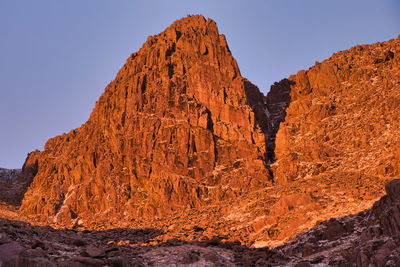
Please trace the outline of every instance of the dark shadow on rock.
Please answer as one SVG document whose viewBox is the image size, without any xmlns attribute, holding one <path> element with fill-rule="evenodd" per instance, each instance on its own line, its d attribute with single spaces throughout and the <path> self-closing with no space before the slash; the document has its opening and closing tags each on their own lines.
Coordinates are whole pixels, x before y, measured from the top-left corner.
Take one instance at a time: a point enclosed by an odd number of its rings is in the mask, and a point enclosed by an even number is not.
<svg viewBox="0 0 400 267">
<path fill-rule="evenodd" d="M 287 79 L 283 79 L 278 82 L 276 82 L 272 85 L 268 94 L 266 98 L 266 107 L 267 113 L 269 117 L 268 124 L 267 135 L 266 133 L 267 156 L 269 163 L 273 163 L 276 159 L 275 158 L 275 143 L 276 135 L 279 129 L 281 123 L 285 121 L 286 115 L 286 110 L 290 104 L 291 100 L 290 94 L 291 92 L 291 88 L 295 83 Z"/>
<path fill-rule="evenodd" d="M 4 202 L 11 205 L 18 206 L 20 205 L 25 193 L 27 190 L 37 172 L 37 161 L 30 164 L 25 163 L 22 170 L 6 170 L 10 174 L 9 177 L 0 177 L 0 202 Z"/>
<path fill-rule="evenodd" d="M 154 245 L 150 243 L 154 238 L 164 233 L 155 229 L 133 229 L 123 228 L 98 231 L 82 230 L 84 231 L 55 229 L 49 226 L 33 226 L 25 222 L 9 220 L 0 218 L 0 263 L 28 262 L 34 266 L 38 262 L 49 264 L 44 266 L 150 266 L 163 266 L 164 263 L 169 266 L 165 261 L 167 257 L 179 266 L 183 264 L 191 264 L 202 261 L 207 262 L 211 266 L 232 266 L 232 262 L 237 266 L 266 266 L 286 262 L 288 258 L 278 251 L 271 250 L 267 248 L 250 248 L 243 245 L 239 242 L 223 242 L 217 237 L 200 241 L 183 241 L 175 238 Z M 230 256 L 226 258 L 227 251 Z"/>
<path fill-rule="evenodd" d="M 192 251 L 197 252 L 199 259 L 203 259 L 214 265 L 205 265 L 208 266 L 231 266 L 229 261 L 221 255 L 222 253 L 215 248 L 217 248 L 231 252 L 233 256 L 231 260 L 235 266 L 277 266 L 286 262 L 290 259 L 284 255 L 279 251 L 271 249 L 267 247 L 261 248 L 251 248 L 241 244 L 239 241 L 229 242 L 224 242 L 218 237 L 213 238 L 200 241 L 184 241 L 177 239 L 172 239 L 157 246 L 160 247 L 176 247 L 193 246 Z M 196 247 L 209 249 L 205 251 L 200 249 L 196 250 Z"/>
<path fill-rule="evenodd" d="M 0 265 L 2 266 L 7 262 L 13 263 L 18 262 L 25 262 L 29 259 L 34 259 L 39 261 L 50 261 L 49 265 L 42 266 L 142 266 L 140 263 L 140 255 L 148 251 L 151 247 L 138 247 L 134 244 L 144 244 L 164 233 L 153 228 L 139 229 L 119 228 L 99 231 L 55 229 L 49 226 L 34 226 L 24 222 L 4 219 L 0 218 Z M 31 261 L 32 266 L 40 266 L 33 261 Z M 10 249 L 13 249 L 14 253 L 9 253 Z"/>
<path fill-rule="evenodd" d="M 13 173 L 14 175 L 9 179 L 1 179 L 5 177 L 0 177 L 0 202 L 4 202 L 10 205 L 16 206 L 20 206 L 25 193 L 28 189 L 38 171 L 38 159 L 37 157 L 40 152 L 39 149 L 28 154 L 25 162 L 21 170 L 8 170 L 8 173 Z"/>
<path fill-rule="evenodd" d="M 247 80 L 245 80 L 244 83 L 244 87 L 247 100 L 247 102 L 253 110 L 255 114 L 255 118 L 256 126 L 258 125 L 262 132 L 265 134 L 268 132 L 268 118 L 265 112 L 266 98 L 259 90 L 258 87 L 253 84 Z"/>
<path fill-rule="evenodd" d="M 269 166 L 269 165 L 275 161 L 275 143 L 276 135 L 279 129 L 280 124 L 285 120 L 286 114 L 286 110 L 290 103 L 291 99 L 290 94 L 292 85 L 294 85 L 294 82 L 287 79 L 284 79 L 279 82 L 274 83 L 271 87 L 269 92 L 266 97 L 260 92 L 258 88 L 249 81 L 245 80 L 244 84 L 246 96 L 248 103 L 252 108 L 255 115 L 256 123 L 264 134 L 266 147 L 266 153 L 264 159 L 265 165 L 271 176 L 273 181 L 273 173 Z"/>
</svg>

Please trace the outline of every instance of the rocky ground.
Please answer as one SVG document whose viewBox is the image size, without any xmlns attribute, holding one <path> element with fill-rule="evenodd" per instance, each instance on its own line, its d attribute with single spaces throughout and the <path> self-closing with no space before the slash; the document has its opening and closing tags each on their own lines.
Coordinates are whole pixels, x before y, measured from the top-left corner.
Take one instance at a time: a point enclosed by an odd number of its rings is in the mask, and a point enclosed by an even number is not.
<svg viewBox="0 0 400 267">
<path fill-rule="evenodd" d="M 26 222 L 0 218 L 0 258 L 1 266 L 400 266 L 400 180 L 393 180 L 385 186 L 387 194 L 374 204 L 372 208 L 358 214 L 339 218 L 334 218 L 320 223 L 311 229 L 301 234 L 291 241 L 276 248 L 250 248 L 238 242 L 228 242 L 217 236 L 196 241 L 184 241 L 173 237 L 161 242 L 159 236 L 167 237 L 168 233 L 152 228 L 117 228 L 99 231 L 68 229 L 70 230 L 55 229 L 49 226 L 35 226 Z M 189 235 L 191 231 L 201 232 L 205 229 L 196 227 L 186 231 Z M 2 218 L 7 208 L 2 206 Z M 9 214 L 19 215 L 14 211 L 9 210 Z"/>
</svg>

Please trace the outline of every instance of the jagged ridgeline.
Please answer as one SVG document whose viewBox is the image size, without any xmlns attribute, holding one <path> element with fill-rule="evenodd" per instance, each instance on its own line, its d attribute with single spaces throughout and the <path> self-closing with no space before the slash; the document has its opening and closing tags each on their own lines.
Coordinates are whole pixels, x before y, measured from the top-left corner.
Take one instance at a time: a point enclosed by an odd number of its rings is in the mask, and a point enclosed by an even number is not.
<svg viewBox="0 0 400 267">
<path fill-rule="evenodd" d="M 21 208 L 26 214 L 41 214 L 45 217 L 54 216 L 60 221 L 78 217 L 84 218 L 100 214 L 120 215 L 129 218 L 158 215 L 190 207 L 194 207 L 236 196 L 251 188 L 264 187 L 272 182 L 267 166 L 266 142 L 267 118 L 263 108 L 265 100 L 258 88 L 241 76 L 238 66 L 229 49 L 224 35 L 218 33 L 216 22 L 201 16 L 189 16 L 174 23 L 160 34 L 149 37 L 140 50 L 132 54 L 99 99 L 88 121 L 80 127 L 66 134 L 50 139 L 42 152 L 37 151 L 29 155 L 26 165 L 37 165 L 37 172 L 33 182 L 25 195 Z"/>
</svg>

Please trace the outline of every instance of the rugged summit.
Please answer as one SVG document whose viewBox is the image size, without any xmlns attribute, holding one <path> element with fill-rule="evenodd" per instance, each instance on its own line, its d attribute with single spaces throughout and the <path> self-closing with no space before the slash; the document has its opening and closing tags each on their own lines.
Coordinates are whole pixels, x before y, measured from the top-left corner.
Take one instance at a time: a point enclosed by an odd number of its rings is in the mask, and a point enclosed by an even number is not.
<svg viewBox="0 0 400 267">
<path fill-rule="evenodd" d="M 36 164 L 38 172 L 24 197 L 21 210 L 27 214 L 39 214 L 46 217 L 55 216 L 55 220 L 61 222 L 94 216 L 105 219 L 108 215 L 123 216 L 125 220 L 151 215 L 159 215 L 189 207 L 199 207 L 205 204 L 240 195 L 243 190 L 262 187 L 271 184 L 271 178 L 267 168 L 265 136 L 267 118 L 263 110 L 264 97 L 255 86 L 241 76 L 237 63 L 231 54 L 224 35 L 219 34 L 216 23 L 210 19 L 206 20 L 203 16 L 189 16 L 175 22 L 162 33 L 148 38 L 139 51 L 131 55 L 97 102 L 89 119 L 84 125 L 66 134 L 50 139 L 42 152 L 37 151 L 29 155 L 27 161 Z"/>
</svg>

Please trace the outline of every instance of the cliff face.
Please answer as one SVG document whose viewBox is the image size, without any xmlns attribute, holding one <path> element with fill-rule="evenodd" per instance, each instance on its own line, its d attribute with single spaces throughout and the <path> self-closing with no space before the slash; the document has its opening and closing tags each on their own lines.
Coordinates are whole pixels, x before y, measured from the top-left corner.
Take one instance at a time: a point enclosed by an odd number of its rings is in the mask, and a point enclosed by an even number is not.
<svg viewBox="0 0 400 267">
<path fill-rule="evenodd" d="M 238 200 L 237 207 L 228 214 L 243 229 L 250 227 L 250 235 L 255 235 L 254 239 L 267 240 L 259 244 L 274 246 L 292 238 L 321 221 L 356 213 L 369 208 L 384 192 L 384 184 L 400 175 L 400 109 L 400 37 L 386 42 L 357 46 L 337 54 L 305 71 L 301 71 L 273 85 L 267 97 L 267 109 L 269 116 L 267 150 L 274 162 L 270 165 L 275 185 L 260 192 L 253 191 L 244 199 Z M 275 138 L 273 129 L 277 130 Z"/>
<path fill-rule="evenodd" d="M 309 176 L 313 176 L 328 172 L 363 180 L 365 176 L 377 178 L 386 177 L 397 177 L 400 173 L 400 136 L 399 108 L 400 102 L 400 39 L 369 45 L 358 46 L 336 54 L 306 71 L 301 71 L 290 77 L 285 83 L 285 88 L 290 91 L 290 104 L 286 111 L 287 115 L 277 134 L 275 154 L 277 160 L 273 167 L 276 180 L 278 184 L 283 184 Z"/>
<path fill-rule="evenodd" d="M 219 34 L 215 22 L 200 16 L 189 16 L 174 23 L 163 32 L 148 38 L 141 49 L 131 55 L 116 77 L 106 88 L 96 105 L 88 121 L 80 127 L 68 133 L 51 139 L 46 143 L 44 151 L 31 154 L 26 161 L 37 160 L 38 171 L 24 198 L 21 208 L 24 213 L 54 216 L 56 221 L 67 221 L 71 219 L 109 214 L 122 216 L 126 219 L 150 215 L 159 215 L 189 207 L 198 207 L 206 203 L 222 200 L 239 194 L 246 189 L 261 187 L 270 184 L 270 176 L 266 168 L 265 123 L 267 119 L 263 111 L 264 97 L 255 86 L 241 76 L 237 63 L 231 54 L 224 36 Z"/>
</svg>

